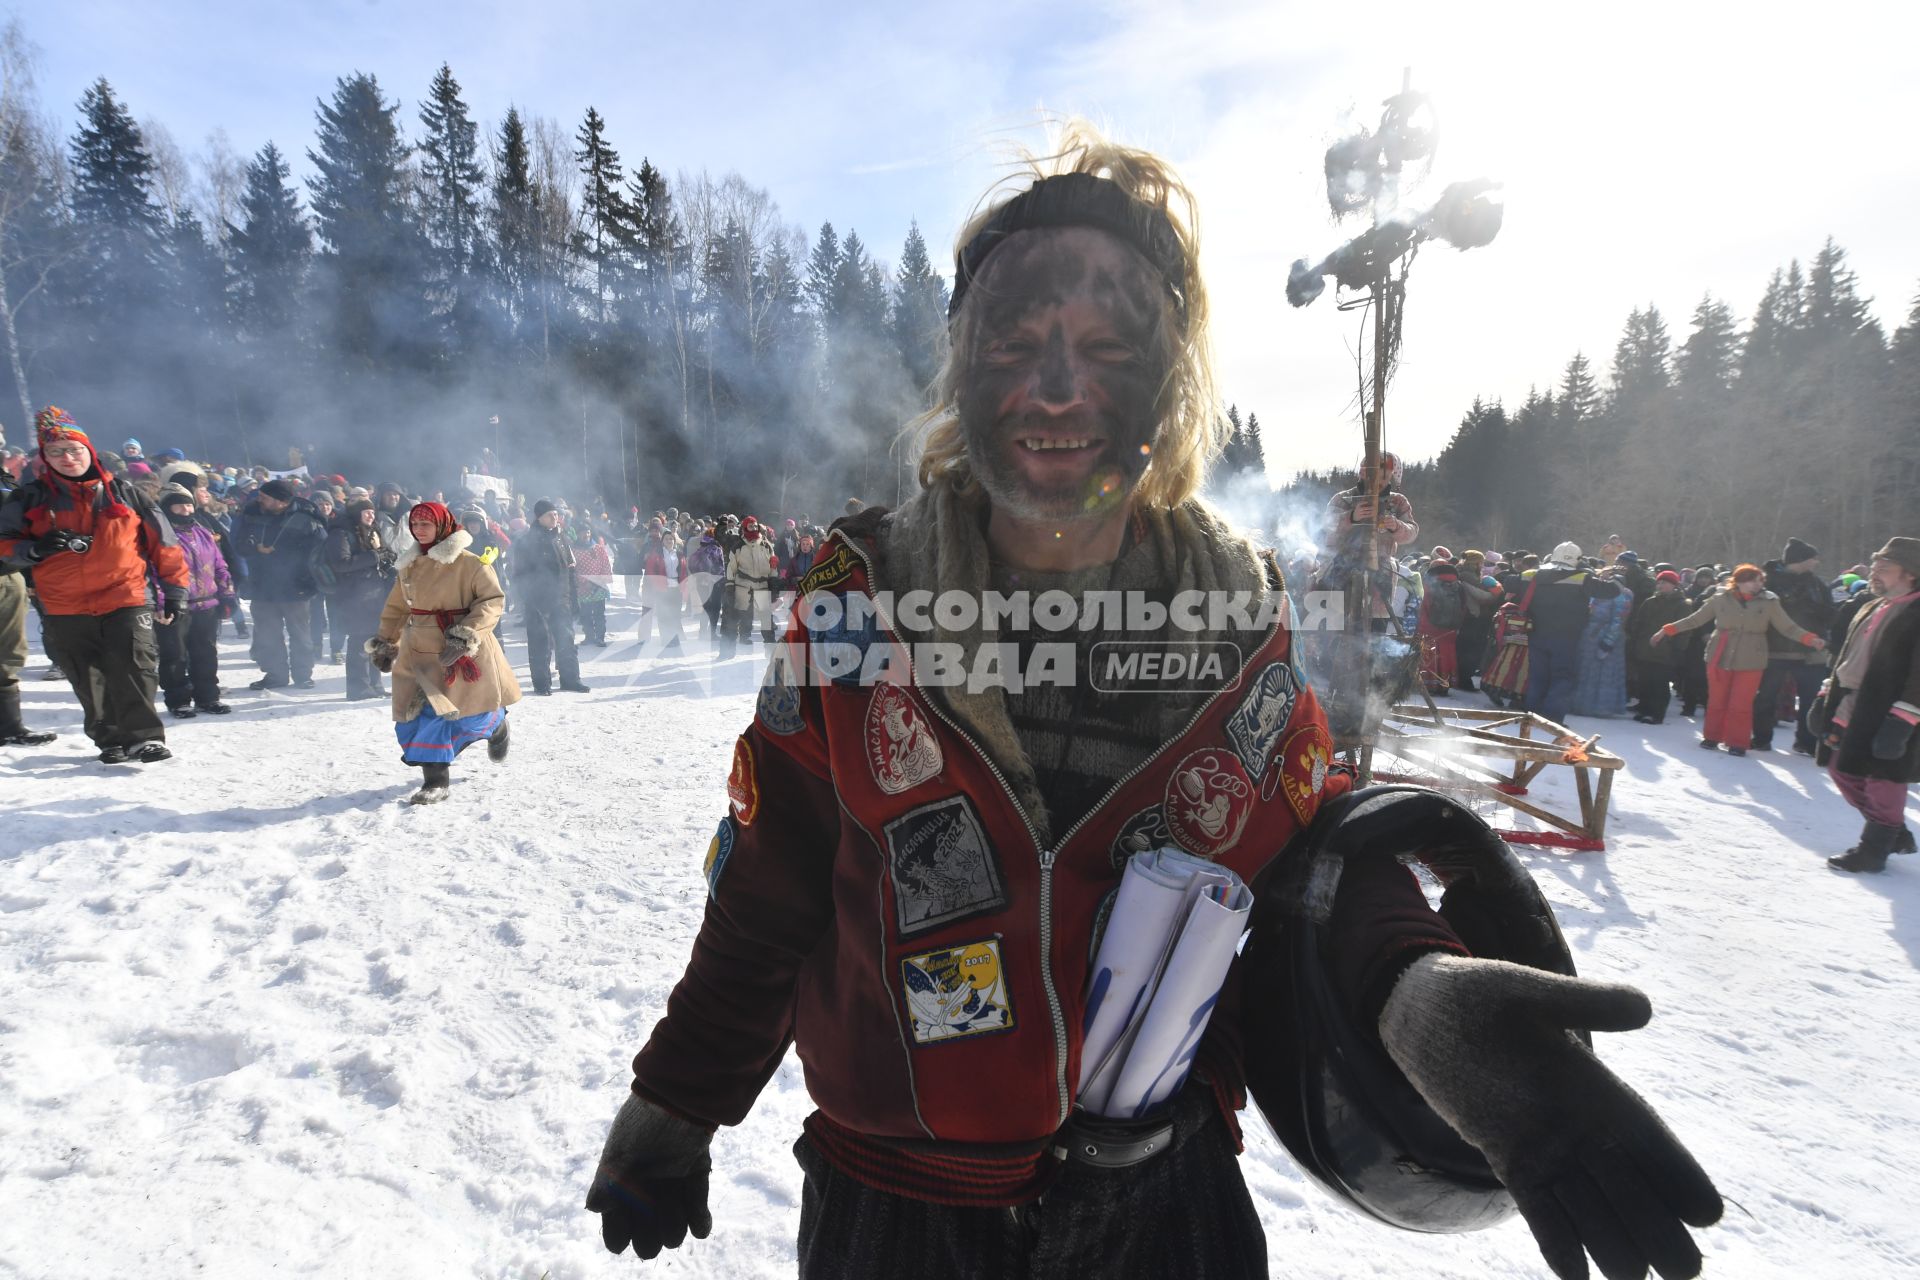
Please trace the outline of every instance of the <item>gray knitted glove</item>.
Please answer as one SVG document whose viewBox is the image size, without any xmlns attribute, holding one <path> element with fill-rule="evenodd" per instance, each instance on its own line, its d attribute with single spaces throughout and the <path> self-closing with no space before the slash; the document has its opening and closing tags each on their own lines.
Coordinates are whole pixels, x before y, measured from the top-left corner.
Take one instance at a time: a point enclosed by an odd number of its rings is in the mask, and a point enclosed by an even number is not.
<svg viewBox="0 0 1920 1280">
<path fill-rule="evenodd" d="M 606 1249 L 618 1255 L 630 1242 L 639 1258 L 653 1260 L 663 1248 L 680 1248 L 689 1232 L 696 1238 L 705 1239 L 713 1226 L 708 1204 L 711 1132 L 636 1095 L 630 1095 L 614 1121 L 584 1207 L 601 1215 L 601 1231 Z"/>
<path fill-rule="evenodd" d="M 1630 1031 L 1646 1025 L 1652 1009 L 1645 995 L 1632 987 L 1573 978 L 1500 961 L 1430 954 L 1414 962 L 1397 982 L 1380 1016 L 1380 1034 L 1388 1053 L 1435 1110 L 1482 1153 L 1513 1197 L 1550 1268 L 1564 1280 L 1586 1280 L 1586 1250 L 1608 1280 L 1644 1277 L 1649 1265 L 1669 1280 L 1698 1276 L 1703 1258 L 1682 1223 L 1702 1228 L 1719 1220 L 1723 1202 L 1709 1177 L 1645 1101 L 1603 1065 L 1572 1031 Z"/>
</svg>

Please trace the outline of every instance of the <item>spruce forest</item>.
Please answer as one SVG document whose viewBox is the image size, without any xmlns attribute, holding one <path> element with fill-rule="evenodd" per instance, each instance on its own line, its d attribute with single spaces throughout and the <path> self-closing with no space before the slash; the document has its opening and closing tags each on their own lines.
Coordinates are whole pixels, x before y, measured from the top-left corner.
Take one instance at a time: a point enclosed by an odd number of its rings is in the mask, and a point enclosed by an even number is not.
<svg viewBox="0 0 1920 1280">
<path fill-rule="evenodd" d="M 305 183 L 275 143 L 239 158 L 217 138 L 191 163 L 160 122 L 137 118 L 103 78 L 84 91 L 72 136 L 60 137 L 36 98 L 31 53 L 16 23 L 0 39 L 0 407 L 64 403 L 114 441 L 129 434 L 220 462 L 284 466 L 288 448 L 314 445 L 345 467 L 436 485 L 485 446 L 525 485 L 645 507 L 682 502 L 824 513 L 849 496 L 894 503 L 912 482 L 897 430 L 915 415 L 944 354 L 947 289 L 916 227 L 891 267 L 851 228 L 791 226 L 771 194 L 738 174 L 676 173 L 621 156 L 607 120 L 590 105 L 573 127 L 516 110 L 483 127 L 444 64 L 410 112 L 370 74 L 347 74 L 316 107 Z M 1517 407 L 1476 399 L 1440 456 L 1406 470 L 1426 545 L 1540 548 L 1617 532 L 1656 557 L 1721 561 L 1770 555 L 1790 532 L 1850 561 L 1914 519 L 1920 460 L 1920 299 L 1889 341 L 1838 245 L 1828 241 L 1810 260 L 1778 269 L 1744 328 L 1725 302 L 1704 296 L 1679 337 L 1655 304 L 1633 312 L 1605 370 L 1582 353 Z M 1261 423 L 1234 407 L 1215 488 L 1243 519 L 1308 510 L 1351 475 L 1300 473 L 1279 496 L 1266 494 Z M 1264 432 L 1278 472 L 1286 472 L 1284 413 Z"/>
<path fill-rule="evenodd" d="M 345 75 L 317 106 L 308 182 L 296 183 L 287 154 L 271 142 L 245 160 L 215 148 L 191 165 L 157 122 L 140 122 L 104 78 L 85 90 L 73 136 L 58 138 L 31 95 L 31 64 L 16 26 L 0 49 L 7 75 L 0 113 L 0 317 L 6 345 L 4 400 L 27 422 L 38 404 L 63 403 L 113 442 L 129 434 L 215 461 L 285 467 L 288 448 L 310 445 L 354 472 L 438 486 L 486 447 L 521 484 L 623 505 L 684 503 L 826 512 L 852 494 L 892 503 L 907 476 L 894 441 L 944 357 L 946 290 L 916 227 L 890 269 L 853 229 L 823 225 L 812 237 L 784 221 L 772 195 L 738 175 L 666 174 L 617 150 L 607 121 L 590 106 L 574 129 L 513 110 L 489 129 L 474 120 L 450 67 L 434 75 L 412 120 L 373 75 Z"/>
<path fill-rule="evenodd" d="M 1495 398 L 1476 398 L 1438 458 L 1408 466 L 1402 487 L 1415 504 L 1423 547 L 1547 550 L 1569 538 L 1591 550 L 1614 532 L 1647 557 L 1681 563 L 1765 561 L 1796 535 L 1823 549 L 1834 572 L 1864 558 L 1893 534 L 1915 531 L 1920 491 L 1920 297 L 1911 304 L 1904 323 L 1889 342 L 1840 246 L 1829 239 L 1805 267 L 1797 260 L 1772 273 L 1753 317 L 1742 329 L 1728 304 L 1708 295 L 1696 304 L 1684 336 L 1675 336 L 1657 305 L 1632 311 L 1603 374 L 1583 352 L 1574 354 L 1556 380 L 1532 388 L 1515 410 Z M 1353 483 L 1351 474 L 1306 474 L 1288 488 L 1301 501 Z"/>
</svg>

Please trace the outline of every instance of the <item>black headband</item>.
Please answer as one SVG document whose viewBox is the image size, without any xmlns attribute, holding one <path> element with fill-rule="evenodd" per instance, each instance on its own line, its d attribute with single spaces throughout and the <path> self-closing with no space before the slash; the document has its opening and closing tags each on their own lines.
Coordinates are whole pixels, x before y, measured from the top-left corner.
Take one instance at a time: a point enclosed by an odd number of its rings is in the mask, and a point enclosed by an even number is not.
<svg viewBox="0 0 1920 1280">
<path fill-rule="evenodd" d="M 1165 279 L 1183 325 L 1186 318 L 1185 259 L 1181 241 L 1165 212 L 1135 199 L 1110 179 L 1080 172 L 1043 178 L 996 210 L 979 232 L 956 253 L 954 286 L 948 309 L 949 323 L 958 315 L 964 296 L 991 254 L 1013 234 L 1028 229 L 1077 226 L 1091 227 L 1110 233 L 1138 250 Z"/>
</svg>

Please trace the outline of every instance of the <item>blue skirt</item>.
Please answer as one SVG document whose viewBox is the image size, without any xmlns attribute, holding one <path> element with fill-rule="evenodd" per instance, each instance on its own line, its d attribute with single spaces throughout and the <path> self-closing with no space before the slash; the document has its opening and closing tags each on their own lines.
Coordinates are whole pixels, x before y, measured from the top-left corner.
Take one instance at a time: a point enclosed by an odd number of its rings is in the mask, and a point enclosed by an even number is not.
<svg viewBox="0 0 1920 1280">
<path fill-rule="evenodd" d="M 503 708 L 456 719 L 448 719 L 433 711 L 430 706 L 415 718 L 395 725 L 396 736 L 403 750 L 403 761 L 408 764 L 449 763 L 469 745 L 486 740 L 504 721 L 506 713 Z"/>
</svg>

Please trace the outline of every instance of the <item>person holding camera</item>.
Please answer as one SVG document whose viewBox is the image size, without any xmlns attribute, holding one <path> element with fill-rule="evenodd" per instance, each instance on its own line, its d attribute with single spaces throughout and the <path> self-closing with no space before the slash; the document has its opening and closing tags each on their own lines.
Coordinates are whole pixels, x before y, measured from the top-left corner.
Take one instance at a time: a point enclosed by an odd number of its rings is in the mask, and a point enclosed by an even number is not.
<svg viewBox="0 0 1920 1280">
<path fill-rule="evenodd" d="M 394 580 L 396 552 L 383 538 L 372 501 L 363 498 L 350 500 L 332 523 L 326 553 L 337 582 L 332 603 L 343 624 L 347 638 L 345 654 L 347 700 L 366 700 L 386 696 L 386 690 L 365 649 L 366 641 L 378 632 L 380 615 Z"/>
<path fill-rule="evenodd" d="M 50 405 L 35 418 L 42 472 L 0 504 L 0 560 L 30 571 L 45 615 L 46 635 L 82 706 L 84 730 L 98 747 L 103 763 L 154 762 L 170 758 L 162 722 L 154 707 L 158 670 L 155 626 L 174 625 L 187 606 L 189 569 L 174 532 L 149 501 L 127 483 L 106 475 L 86 435 L 65 411 Z M 158 581 L 162 602 L 157 614 L 149 599 L 148 577 Z"/>
</svg>

